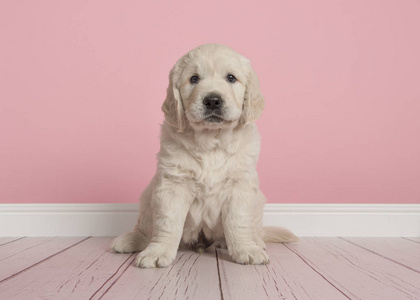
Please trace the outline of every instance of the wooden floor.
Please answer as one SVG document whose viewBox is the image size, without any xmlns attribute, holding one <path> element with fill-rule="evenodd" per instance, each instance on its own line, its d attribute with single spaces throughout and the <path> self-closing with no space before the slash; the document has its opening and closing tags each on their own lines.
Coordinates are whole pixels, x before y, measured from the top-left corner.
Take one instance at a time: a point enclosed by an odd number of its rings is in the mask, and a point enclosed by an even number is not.
<svg viewBox="0 0 420 300">
<path fill-rule="evenodd" d="M 133 266 L 134 254 L 112 254 L 109 249 L 112 238 L 106 237 L 49 237 L 47 238 L 0 238 L 0 299 L 200 299 L 320 299 L 324 300 L 357 299 L 376 299 L 385 300 L 420 299 L 420 238 L 302 238 L 300 242 L 291 244 L 268 244 L 267 248 L 271 264 L 259 266 L 246 266 L 232 263 L 225 250 L 209 251 L 201 255 L 188 251 L 180 251 L 173 266 L 163 269 L 138 269 Z"/>
</svg>

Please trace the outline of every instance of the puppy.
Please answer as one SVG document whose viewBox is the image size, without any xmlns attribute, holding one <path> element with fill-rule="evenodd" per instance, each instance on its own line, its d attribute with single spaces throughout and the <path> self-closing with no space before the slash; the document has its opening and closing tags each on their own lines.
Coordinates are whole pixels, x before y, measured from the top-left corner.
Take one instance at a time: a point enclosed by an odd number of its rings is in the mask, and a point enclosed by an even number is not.
<svg viewBox="0 0 420 300">
<path fill-rule="evenodd" d="M 260 137 L 254 122 L 260 115 L 264 106 L 264 99 L 260 91 L 258 79 L 252 68 L 249 60 L 226 46 L 217 44 L 205 44 L 194 49 L 179 59 L 170 73 L 166 99 L 162 107 L 165 117 L 161 130 L 161 147 L 158 155 L 157 172 L 140 198 L 140 214 L 134 230 L 115 239 L 112 245 L 113 252 L 140 252 L 136 259 L 136 266 L 143 268 L 166 267 L 172 263 L 180 246 L 192 247 L 201 252 L 207 247 L 213 244 L 219 247 L 227 247 L 229 254 L 234 261 L 241 264 L 267 264 L 269 259 L 265 250 L 265 242 L 290 242 L 298 239 L 287 229 L 273 227 L 269 228 L 262 228 L 263 205 L 266 200 L 259 188 L 259 181 L 256 168 L 260 147 Z"/>
</svg>

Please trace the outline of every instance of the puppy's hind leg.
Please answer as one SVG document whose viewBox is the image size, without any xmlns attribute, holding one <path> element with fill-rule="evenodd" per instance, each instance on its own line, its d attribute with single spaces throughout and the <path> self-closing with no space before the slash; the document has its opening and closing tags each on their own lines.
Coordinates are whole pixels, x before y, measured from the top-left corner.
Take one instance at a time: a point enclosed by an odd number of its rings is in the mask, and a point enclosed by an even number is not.
<svg viewBox="0 0 420 300">
<path fill-rule="evenodd" d="M 139 252 L 144 250 L 150 242 L 150 238 L 152 230 L 151 201 L 152 191 L 154 183 L 154 178 L 142 194 L 140 200 L 140 211 L 136 226 L 132 232 L 129 232 L 122 235 L 113 240 L 111 247 L 112 251 L 120 253 L 126 253 Z"/>
<path fill-rule="evenodd" d="M 122 253 L 127 253 L 140 252 L 146 248 L 150 240 L 147 236 L 136 228 L 133 232 L 129 232 L 122 235 L 116 238 L 112 243 L 111 248 L 113 252 Z"/>
</svg>

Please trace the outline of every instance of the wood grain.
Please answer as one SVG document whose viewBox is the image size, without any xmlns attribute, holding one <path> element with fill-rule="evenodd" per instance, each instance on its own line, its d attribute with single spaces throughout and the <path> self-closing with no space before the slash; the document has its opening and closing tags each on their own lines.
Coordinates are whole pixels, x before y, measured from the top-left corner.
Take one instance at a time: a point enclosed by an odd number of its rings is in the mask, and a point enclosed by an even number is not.
<svg viewBox="0 0 420 300">
<path fill-rule="evenodd" d="M 383 300 L 388 299 L 392 300 L 415 299 L 420 299 L 420 274 L 419 274 L 400 265 L 392 262 L 341 239 L 335 238 L 304 238 L 299 243 L 287 245 L 287 247 L 299 255 L 312 267 L 327 280 L 337 287 L 351 299 L 376 299 Z"/>
<path fill-rule="evenodd" d="M 140 269 L 130 265 L 123 274 L 110 288 L 104 295 L 102 299 L 186 299 L 215 300 L 221 298 L 216 260 L 214 252 L 206 252 L 200 255 L 191 251 L 179 251 L 175 263 L 167 268 L 159 269 Z"/>
<path fill-rule="evenodd" d="M 298 243 L 286 244 L 268 244 L 267 249 L 270 259 L 270 264 L 261 266 L 244 266 L 232 262 L 226 250 L 208 251 L 201 255 L 190 251 L 179 251 L 175 263 L 169 267 L 162 269 L 140 269 L 133 266 L 136 254 L 121 254 L 111 253 L 109 249 L 112 238 L 61 238 L 0 238 L 0 279 L 0 299 L 150 299 L 284 299 L 321 300 L 363 299 L 399 300 L 410 299 L 420 299 L 420 283 L 419 260 L 420 239 L 412 238 L 304 238 Z"/>
<path fill-rule="evenodd" d="M 242 265 L 232 262 L 228 255 L 227 251 L 218 249 L 221 283 L 225 300 L 226 299 L 318 299 L 322 300 L 329 299 L 349 299 L 322 277 L 309 266 L 299 257 L 282 244 L 267 244 L 267 252 L 270 258 L 270 264 L 254 266 L 250 265 Z"/>
<path fill-rule="evenodd" d="M 399 264 L 409 269 L 420 273 L 420 243 L 414 243 L 411 241 L 401 238 L 396 238 L 392 239 L 386 238 L 342 238 L 345 240 L 366 250 L 376 254 L 395 263 Z"/>
<path fill-rule="evenodd" d="M 88 299 L 98 291 L 106 282 L 131 255 L 110 253 L 109 248 L 112 238 L 90 238 L 33 267 L 26 271 L 1 283 L 0 286 L 0 299 Z"/>
<path fill-rule="evenodd" d="M 127 269 L 128 267 L 132 265 L 136 257 L 137 253 L 132 253 L 128 258 L 117 270 L 91 297 L 90 300 L 94 300 L 101 299 L 104 295 L 115 283 L 124 273 Z"/>
<path fill-rule="evenodd" d="M 69 238 L 50 237 L 46 238 L 31 238 L 19 239 L 9 243 L 5 244 L 0 247 L 0 282 L 36 264 L 84 239 L 80 237 L 74 238 Z"/>
</svg>

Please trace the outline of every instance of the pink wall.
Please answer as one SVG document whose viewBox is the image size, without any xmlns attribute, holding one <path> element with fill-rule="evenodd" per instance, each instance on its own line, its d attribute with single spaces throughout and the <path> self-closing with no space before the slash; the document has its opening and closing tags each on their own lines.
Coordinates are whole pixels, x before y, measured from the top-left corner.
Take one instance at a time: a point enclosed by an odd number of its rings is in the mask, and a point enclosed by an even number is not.
<svg viewBox="0 0 420 300">
<path fill-rule="evenodd" d="M 263 93 L 266 97 L 266 110 L 258 123 L 263 140 L 259 169 L 262 188 L 270 202 L 299 203 L 420 203 L 420 2 L 412 0 L 400 1 L 214 1 L 78 1 L 1 1 L 0 6 L 0 203 L 55 202 L 136 202 L 139 195 L 154 173 L 160 124 L 163 116 L 160 110 L 168 80 L 168 72 L 178 57 L 199 44 L 211 42 L 225 43 L 251 59 L 260 79 Z"/>
</svg>

